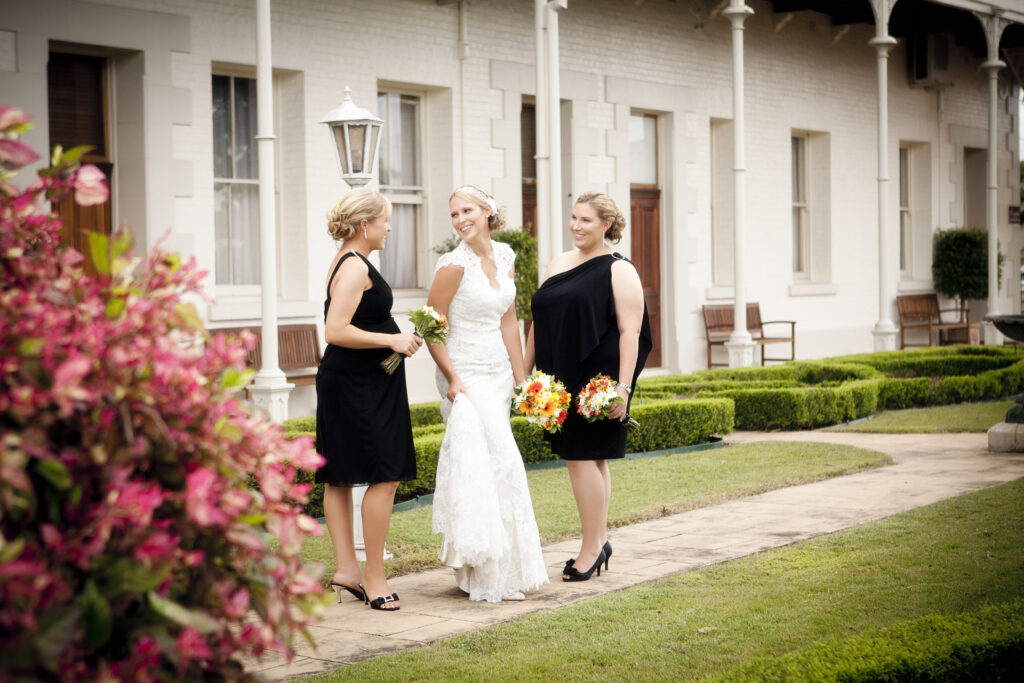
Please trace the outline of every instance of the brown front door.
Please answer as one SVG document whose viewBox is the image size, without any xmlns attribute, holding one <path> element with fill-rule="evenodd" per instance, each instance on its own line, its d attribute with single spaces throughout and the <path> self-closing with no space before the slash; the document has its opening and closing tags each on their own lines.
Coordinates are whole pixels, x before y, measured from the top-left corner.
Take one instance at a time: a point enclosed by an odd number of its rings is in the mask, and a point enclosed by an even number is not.
<svg viewBox="0 0 1024 683">
<path fill-rule="evenodd" d="M 660 190 L 655 188 L 632 188 L 631 193 L 631 226 L 632 258 L 642 282 L 652 333 L 653 347 L 647 359 L 646 367 L 660 367 L 662 363 L 661 347 L 660 294 L 661 293 L 659 256 L 660 252 L 660 235 L 659 231 L 660 219 Z"/>
<path fill-rule="evenodd" d="M 99 57 L 60 53 L 50 53 L 47 67 L 50 147 L 60 145 L 66 150 L 84 144 L 93 148 L 82 157 L 82 162 L 95 164 L 109 179 L 112 171 L 108 136 L 106 59 Z M 86 268 L 89 273 L 94 271 L 89 255 L 87 232 L 96 232 L 107 235 L 111 233 L 111 200 L 97 206 L 76 206 L 71 195 L 60 201 L 56 208 L 62 220 L 61 243 L 75 249 L 86 256 Z"/>
</svg>

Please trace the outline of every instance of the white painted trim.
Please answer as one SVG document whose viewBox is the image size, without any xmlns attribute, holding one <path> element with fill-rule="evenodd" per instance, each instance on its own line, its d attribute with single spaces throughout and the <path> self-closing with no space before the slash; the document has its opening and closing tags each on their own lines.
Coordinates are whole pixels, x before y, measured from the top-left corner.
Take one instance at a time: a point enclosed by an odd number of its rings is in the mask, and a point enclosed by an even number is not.
<svg viewBox="0 0 1024 683">
<path fill-rule="evenodd" d="M 794 283 L 789 285 L 788 291 L 791 297 L 815 296 L 832 296 L 838 294 L 839 288 L 838 284 L 828 283 Z"/>
</svg>

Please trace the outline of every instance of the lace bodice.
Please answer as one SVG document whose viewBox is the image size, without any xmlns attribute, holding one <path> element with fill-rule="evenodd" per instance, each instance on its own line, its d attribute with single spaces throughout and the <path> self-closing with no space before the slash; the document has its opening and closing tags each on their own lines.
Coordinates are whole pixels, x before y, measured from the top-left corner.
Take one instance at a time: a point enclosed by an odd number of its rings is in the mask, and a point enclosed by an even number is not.
<svg viewBox="0 0 1024 683">
<path fill-rule="evenodd" d="M 452 265 L 463 267 L 463 276 L 449 307 L 447 315 L 450 327 L 446 350 L 460 374 L 470 367 L 489 367 L 508 364 L 508 353 L 501 336 L 500 319 L 514 301 L 516 289 L 510 274 L 514 264 L 514 254 L 509 246 L 503 243 L 492 242 L 498 289 L 494 289 L 483 269 L 479 258 L 466 243 L 461 242 L 456 248 L 440 257 L 435 270 Z"/>
</svg>

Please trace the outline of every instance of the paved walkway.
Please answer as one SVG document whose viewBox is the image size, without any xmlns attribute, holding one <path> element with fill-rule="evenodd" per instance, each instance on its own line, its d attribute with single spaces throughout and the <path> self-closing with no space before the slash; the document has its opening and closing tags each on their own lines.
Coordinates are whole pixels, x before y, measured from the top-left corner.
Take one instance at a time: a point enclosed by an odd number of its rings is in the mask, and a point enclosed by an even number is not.
<svg viewBox="0 0 1024 683">
<path fill-rule="evenodd" d="M 289 664 L 281 654 L 273 653 L 250 665 L 276 680 L 328 670 L 378 655 L 418 646 L 438 639 L 561 606 L 634 585 L 822 535 L 966 493 L 1024 477 L 1024 454 L 994 454 L 987 451 L 986 434 L 884 435 L 817 431 L 772 433 L 738 432 L 726 438 L 727 444 L 767 440 L 828 442 L 862 447 L 888 453 L 895 464 L 852 475 L 787 488 L 613 530 L 610 536 L 615 550 L 609 571 L 585 583 L 563 583 L 559 577 L 565 560 L 576 552 L 579 540 L 568 540 L 543 547 L 551 582 L 522 602 L 472 603 L 456 588 L 450 568 L 440 568 L 395 578 L 389 585 L 402 596 L 402 611 L 390 615 L 371 610 L 351 598 L 327 608 L 325 618 L 310 630 L 319 648 L 300 642 L 297 655 Z"/>
</svg>

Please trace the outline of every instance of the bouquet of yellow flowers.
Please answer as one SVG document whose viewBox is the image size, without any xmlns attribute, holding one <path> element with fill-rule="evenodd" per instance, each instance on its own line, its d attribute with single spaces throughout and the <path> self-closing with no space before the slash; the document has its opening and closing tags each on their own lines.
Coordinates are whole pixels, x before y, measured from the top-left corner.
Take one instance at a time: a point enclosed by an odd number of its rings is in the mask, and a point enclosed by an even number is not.
<svg viewBox="0 0 1024 683">
<path fill-rule="evenodd" d="M 608 418 L 608 409 L 612 404 L 623 402 L 623 398 L 615 392 L 617 383 L 607 375 L 599 374 L 590 380 L 581 390 L 577 396 L 577 412 L 590 422 Z M 628 430 L 633 431 L 639 428 L 639 423 L 631 417 L 623 424 Z"/>
<path fill-rule="evenodd" d="M 550 433 L 558 432 L 567 416 L 572 397 L 562 383 L 550 375 L 537 371 L 531 375 L 521 384 L 515 388 L 512 406 L 514 413 L 526 417 L 528 421 L 541 427 Z"/>
<path fill-rule="evenodd" d="M 415 327 L 414 334 L 424 339 L 425 342 L 432 344 L 446 344 L 449 329 L 446 317 L 431 306 L 425 305 L 409 313 L 409 319 Z M 388 374 L 393 374 L 404 355 L 394 352 L 380 364 Z"/>
</svg>

